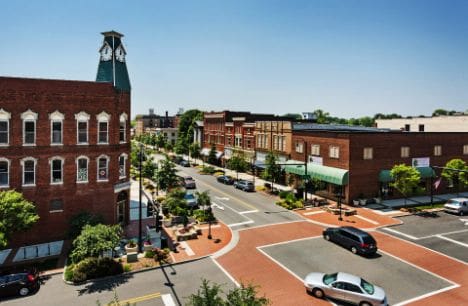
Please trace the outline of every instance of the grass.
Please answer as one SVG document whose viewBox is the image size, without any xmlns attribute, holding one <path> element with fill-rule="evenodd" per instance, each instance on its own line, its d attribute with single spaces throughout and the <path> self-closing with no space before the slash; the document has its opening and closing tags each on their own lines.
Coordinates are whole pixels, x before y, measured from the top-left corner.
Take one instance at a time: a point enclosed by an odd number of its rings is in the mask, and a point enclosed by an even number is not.
<svg viewBox="0 0 468 306">
<path fill-rule="evenodd" d="M 428 204 L 417 206 L 416 206 L 411 207 L 419 210 L 431 209 L 436 208 L 443 208 L 444 204 L 445 203 L 439 203 L 435 204 L 432 204 L 434 205 Z"/>
</svg>

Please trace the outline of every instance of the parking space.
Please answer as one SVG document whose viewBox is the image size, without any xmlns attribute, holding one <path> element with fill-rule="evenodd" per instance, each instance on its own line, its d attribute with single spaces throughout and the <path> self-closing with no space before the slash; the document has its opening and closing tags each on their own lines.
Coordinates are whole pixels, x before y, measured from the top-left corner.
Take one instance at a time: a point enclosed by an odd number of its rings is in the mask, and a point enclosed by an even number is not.
<svg viewBox="0 0 468 306">
<path fill-rule="evenodd" d="M 381 231 L 415 243 L 431 249 L 466 263 L 468 263 L 468 226 L 466 220 L 468 218 L 446 213 L 442 211 L 408 216 L 398 218 L 404 223 L 403 224 L 381 229 Z"/>
<path fill-rule="evenodd" d="M 455 286 L 453 283 L 435 274 L 426 271 L 381 251 L 374 258 L 367 258 L 355 255 L 343 248 L 325 240 L 321 237 L 313 238 L 261 247 L 258 249 L 271 259 L 282 266 L 299 279 L 303 279 L 310 272 L 321 272 L 328 273 L 340 271 L 346 272 L 360 276 L 368 281 L 384 288 L 390 304 L 402 303 L 415 298 L 437 292 Z"/>
</svg>

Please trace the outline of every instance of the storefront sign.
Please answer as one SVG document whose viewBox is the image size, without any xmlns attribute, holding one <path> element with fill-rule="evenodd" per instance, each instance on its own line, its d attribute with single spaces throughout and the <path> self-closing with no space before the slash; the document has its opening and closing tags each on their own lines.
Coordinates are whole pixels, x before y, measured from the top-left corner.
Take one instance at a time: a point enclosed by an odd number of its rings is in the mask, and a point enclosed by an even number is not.
<svg viewBox="0 0 468 306">
<path fill-rule="evenodd" d="M 426 157 L 422 158 L 413 158 L 412 161 L 412 166 L 415 167 L 430 167 L 430 159 L 429 157 Z"/>
</svg>

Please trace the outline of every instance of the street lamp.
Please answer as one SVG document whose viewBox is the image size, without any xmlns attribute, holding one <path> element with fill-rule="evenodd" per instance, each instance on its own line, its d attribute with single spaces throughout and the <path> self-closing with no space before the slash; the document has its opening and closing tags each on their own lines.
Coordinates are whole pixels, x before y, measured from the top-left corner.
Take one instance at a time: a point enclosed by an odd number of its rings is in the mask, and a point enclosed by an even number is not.
<svg viewBox="0 0 468 306">
<path fill-rule="evenodd" d="M 143 248 L 142 243 L 142 192 L 142 166 L 143 148 L 143 144 L 140 143 L 139 162 L 139 217 L 138 238 L 138 248 L 140 253 L 141 253 Z"/>
<path fill-rule="evenodd" d="M 342 208 L 341 199 L 342 189 L 340 186 L 340 190 L 338 194 L 337 195 L 338 200 L 337 203 L 339 210 L 339 215 L 338 220 L 341 221 L 343 220 L 342 215 Z"/>
<path fill-rule="evenodd" d="M 210 204 L 207 209 L 208 213 L 208 225 L 209 223 L 208 231 L 208 235 L 207 237 L 208 239 L 212 239 L 211 231 L 211 227 L 212 211 L 211 204 Z"/>
</svg>

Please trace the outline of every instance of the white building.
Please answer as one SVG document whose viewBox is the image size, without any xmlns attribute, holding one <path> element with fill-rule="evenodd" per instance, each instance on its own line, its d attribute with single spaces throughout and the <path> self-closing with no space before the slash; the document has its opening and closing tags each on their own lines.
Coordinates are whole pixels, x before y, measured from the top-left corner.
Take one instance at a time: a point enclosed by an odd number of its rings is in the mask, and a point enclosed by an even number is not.
<svg viewBox="0 0 468 306">
<path fill-rule="evenodd" d="M 156 135 L 161 134 L 166 138 L 167 142 L 173 145 L 175 145 L 176 142 L 178 137 L 178 128 L 157 128 L 156 127 L 155 132 Z"/>
<path fill-rule="evenodd" d="M 375 120 L 377 128 L 382 128 L 412 132 L 468 132 L 468 115 L 454 115 L 450 116 L 423 117 L 407 118 L 383 119 Z"/>
</svg>

